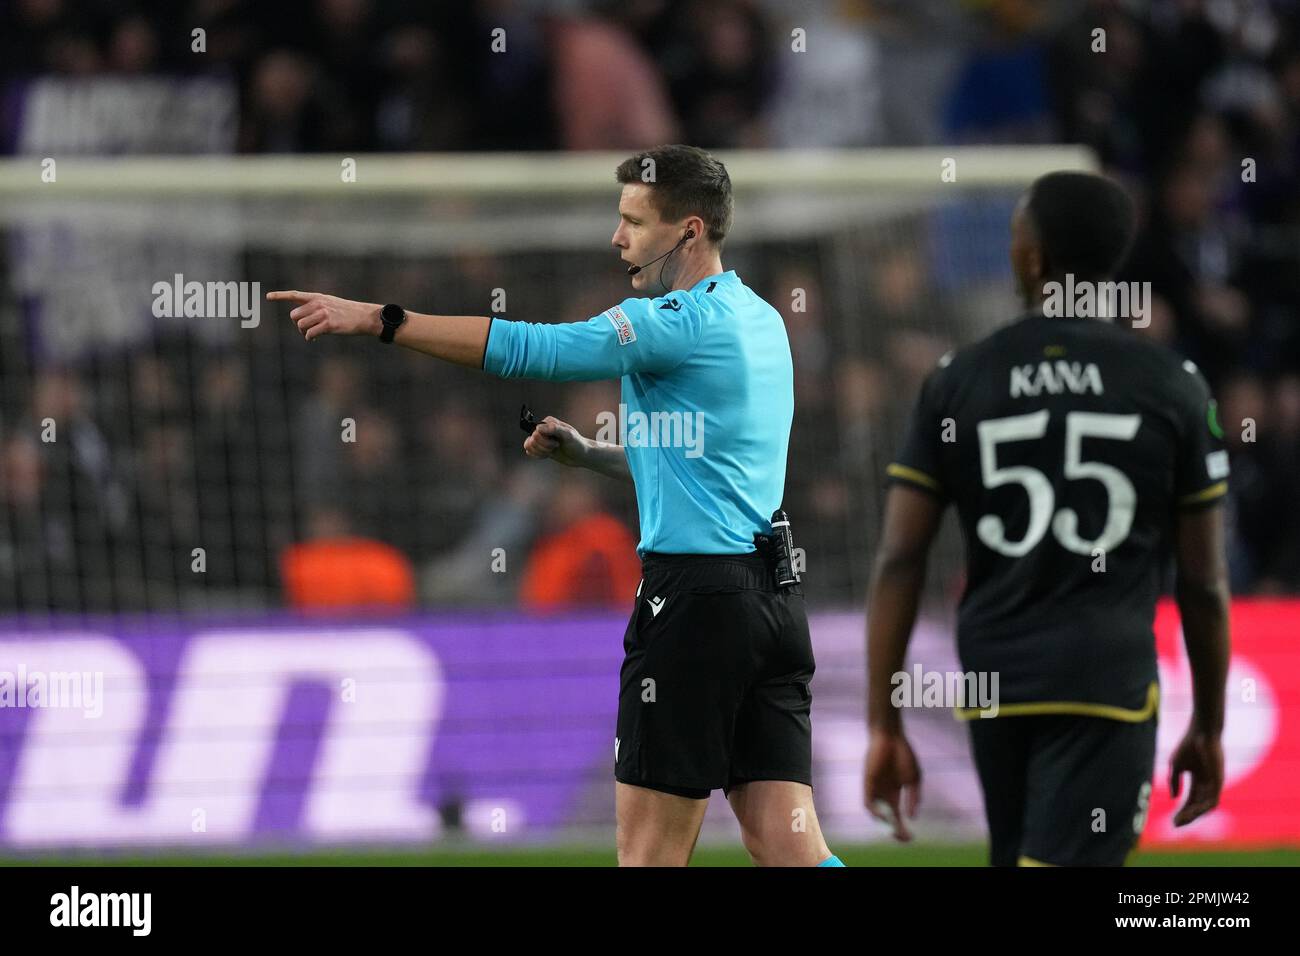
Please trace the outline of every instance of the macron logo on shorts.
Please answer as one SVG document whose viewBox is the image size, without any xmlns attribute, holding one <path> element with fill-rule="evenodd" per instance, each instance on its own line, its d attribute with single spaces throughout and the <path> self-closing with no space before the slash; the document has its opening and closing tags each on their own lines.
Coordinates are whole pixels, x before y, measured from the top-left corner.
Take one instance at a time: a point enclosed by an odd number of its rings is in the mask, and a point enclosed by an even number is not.
<svg viewBox="0 0 1300 956">
<path fill-rule="evenodd" d="M 636 341 L 636 335 L 630 320 L 619 306 L 615 306 L 603 313 L 610 321 L 617 333 L 620 347 Z"/>
<path fill-rule="evenodd" d="M 655 598 L 647 599 L 652 609 L 652 615 L 656 617 L 666 603 L 666 597 L 662 597 L 656 596 Z"/>
</svg>

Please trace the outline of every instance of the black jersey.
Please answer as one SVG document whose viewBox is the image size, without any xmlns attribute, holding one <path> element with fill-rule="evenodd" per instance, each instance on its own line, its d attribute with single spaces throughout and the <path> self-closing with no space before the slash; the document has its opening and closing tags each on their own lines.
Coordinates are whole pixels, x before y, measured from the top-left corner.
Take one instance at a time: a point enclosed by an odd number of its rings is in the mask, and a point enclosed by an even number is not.
<svg viewBox="0 0 1300 956">
<path fill-rule="evenodd" d="M 1050 318 L 1034 312 L 943 360 L 923 386 L 901 453 L 888 470 L 889 478 L 933 493 L 955 504 L 967 544 L 967 581 L 958 617 L 958 648 L 963 670 L 997 672 L 1002 712 L 1069 711 L 1135 720 L 1155 707 L 1156 663 L 1152 625 L 1176 511 L 1215 505 L 1227 491 L 1228 461 L 1209 388 L 1194 364 L 1122 328 L 1094 319 Z"/>
</svg>

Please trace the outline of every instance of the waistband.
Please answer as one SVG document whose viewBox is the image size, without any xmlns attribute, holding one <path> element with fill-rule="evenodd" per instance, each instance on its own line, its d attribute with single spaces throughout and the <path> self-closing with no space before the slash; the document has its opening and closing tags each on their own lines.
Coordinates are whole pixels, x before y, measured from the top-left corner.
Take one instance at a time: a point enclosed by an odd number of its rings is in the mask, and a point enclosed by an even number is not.
<svg viewBox="0 0 1300 956">
<path fill-rule="evenodd" d="M 767 565 L 759 551 L 755 550 L 750 552 L 733 554 L 688 554 L 645 552 L 642 557 L 642 565 L 644 570 L 667 568 L 682 568 L 705 567 L 716 564 L 732 564 L 749 567 L 763 568 Z"/>
<path fill-rule="evenodd" d="M 646 580 L 655 579 L 655 588 L 726 587 L 765 590 L 775 590 L 772 574 L 761 554 L 755 551 L 741 554 L 671 554 L 647 552 L 642 557 L 643 576 Z"/>
</svg>

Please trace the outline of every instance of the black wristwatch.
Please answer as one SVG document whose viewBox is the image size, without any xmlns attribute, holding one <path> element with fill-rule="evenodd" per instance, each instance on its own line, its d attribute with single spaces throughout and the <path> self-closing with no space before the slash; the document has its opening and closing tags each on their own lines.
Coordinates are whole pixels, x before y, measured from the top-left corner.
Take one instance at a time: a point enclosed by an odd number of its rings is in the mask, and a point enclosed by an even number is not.
<svg viewBox="0 0 1300 956">
<path fill-rule="evenodd" d="M 386 304 L 381 310 L 380 317 L 383 328 L 379 336 L 380 341 L 387 344 L 393 342 L 395 332 L 406 320 L 406 312 L 401 306 L 394 304 Z"/>
</svg>

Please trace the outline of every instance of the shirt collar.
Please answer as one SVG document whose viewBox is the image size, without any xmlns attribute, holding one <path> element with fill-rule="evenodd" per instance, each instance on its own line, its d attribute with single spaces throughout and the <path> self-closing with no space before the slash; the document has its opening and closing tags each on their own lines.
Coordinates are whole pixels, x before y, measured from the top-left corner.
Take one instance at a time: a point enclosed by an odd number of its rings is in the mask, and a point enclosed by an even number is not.
<svg viewBox="0 0 1300 956">
<path fill-rule="evenodd" d="M 706 277 L 702 279 L 688 291 L 693 293 L 707 287 L 710 282 L 724 283 L 730 283 L 739 281 L 734 270 L 729 270 L 724 272 Z"/>
</svg>

